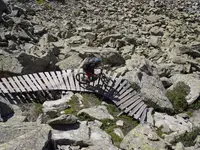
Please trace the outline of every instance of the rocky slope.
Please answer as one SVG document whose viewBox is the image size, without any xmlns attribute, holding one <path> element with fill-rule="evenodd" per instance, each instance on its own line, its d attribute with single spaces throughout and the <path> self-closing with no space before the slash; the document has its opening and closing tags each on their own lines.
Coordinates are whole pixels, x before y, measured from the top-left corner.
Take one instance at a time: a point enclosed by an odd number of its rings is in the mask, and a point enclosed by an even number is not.
<svg viewBox="0 0 200 150">
<path fill-rule="evenodd" d="M 101 57 L 104 64 L 109 64 L 112 71 L 115 71 L 122 75 L 134 85 L 136 84 L 149 106 L 154 108 L 154 114 L 149 110 L 147 121 L 150 125 L 142 127 L 138 126 L 125 136 L 119 148 L 125 149 L 140 148 L 145 149 L 145 143 L 138 144 L 134 141 L 145 141 L 147 147 L 154 147 L 156 144 L 158 149 L 184 149 L 184 146 L 179 143 L 176 147 L 168 142 L 173 143 L 182 133 L 194 131 L 194 127 L 199 127 L 199 105 L 198 100 L 200 96 L 199 78 L 200 62 L 200 4 L 198 0 L 167 0 L 163 1 L 153 0 L 109 0 L 105 1 L 101 0 L 84 0 L 78 1 L 70 0 L 58 2 L 56 1 L 38 1 L 0 0 L 0 77 L 31 73 L 42 71 L 77 68 L 82 61 L 88 54 L 92 54 Z M 50 143 L 60 149 L 70 149 L 71 143 L 78 143 L 72 149 L 106 149 L 98 144 L 98 140 L 104 140 L 106 148 L 118 149 L 112 142 L 111 137 L 99 129 L 98 125 L 94 127 L 83 120 L 74 131 L 66 131 L 54 130 L 48 126 L 43 135 L 51 134 L 50 141 L 57 141 L 54 143 L 48 141 L 48 135 L 43 141 L 37 149 L 41 149 L 45 144 L 45 142 Z M 61 107 L 50 108 L 44 104 L 43 114 L 47 115 L 43 118 L 43 123 L 54 124 L 76 124 L 77 118 L 70 115 L 64 116 L 56 114 L 65 108 Z M 13 112 L 13 108 L 1 97 L 0 104 L 0 120 L 3 121 L 7 120 Z M 7 136 L 0 144 L 7 143 L 7 145 L 16 145 L 16 149 L 21 149 L 17 145 L 17 141 L 24 138 L 22 134 L 32 138 L 32 132 L 25 133 L 21 132 L 17 138 L 6 140 Z M 184 87 L 179 87 L 182 91 L 178 92 L 174 90 L 182 82 L 190 89 L 183 94 Z M 2 123 L 2 130 L 0 133 L 5 133 L 11 128 L 9 125 Z M 197 137 L 196 144 L 190 145 L 186 145 L 187 149 L 199 149 Z M 93 112 L 97 109 L 104 110 L 101 105 L 84 111 L 82 112 Z M 27 130 L 36 132 L 40 126 L 33 123 L 33 128 Z M 161 139 L 154 131 L 156 129 L 162 131 L 163 135 Z M 15 120 L 20 120 L 20 125 L 24 120 L 23 116 L 18 117 L 14 116 Z M 13 128 L 14 133 L 18 133 L 14 128 L 22 128 L 16 123 Z M 83 131 L 82 138 L 75 135 Z M 102 117 L 111 116 L 108 114 L 104 114 Z M 63 104 L 63 100 L 55 102 Z M 56 116 L 48 116 L 48 113 L 52 115 L 52 112 Z M 146 131 L 151 132 L 146 136 Z M 182 110 L 177 108 L 184 106 Z M 21 126 L 26 128 L 26 124 Z M 68 142 L 67 147 L 64 143 Z M 173 98 L 179 102 L 173 101 Z M 22 147 L 28 148 L 22 144 Z M 0 145 L 2 148 L 6 145 Z M 136 128 L 143 128 L 139 130 Z"/>
</svg>

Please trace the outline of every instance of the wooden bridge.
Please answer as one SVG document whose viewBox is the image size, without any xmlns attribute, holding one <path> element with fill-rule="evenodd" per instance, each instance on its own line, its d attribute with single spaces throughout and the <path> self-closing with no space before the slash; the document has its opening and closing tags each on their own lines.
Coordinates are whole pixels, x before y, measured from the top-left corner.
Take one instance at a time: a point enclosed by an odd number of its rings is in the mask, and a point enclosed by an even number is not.
<svg viewBox="0 0 200 150">
<path fill-rule="evenodd" d="M 83 72 L 83 70 L 74 69 L 76 70 L 67 70 L 46 72 L 42 72 L 24 75 L 20 76 L 16 76 L 5 78 L 0 78 L 0 95 L 4 97 L 11 103 L 17 104 L 40 100 L 43 98 L 43 100 L 54 99 L 53 93 L 60 91 L 88 92 L 92 92 L 97 93 L 112 100 L 115 105 L 122 111 L 128 115 L 140 120 L 140 122 L 144 122 L 146 118 L 148 109 L 146 104 L 143 101 L 143 97 L 139 94 L 136 91 L 127 80 L 124 80 L 121 76 L 117 76 L 117 73 L 113 73 L 110 71 L 103 70 L 103 73 L 115 82 L 113 86 L 111 82 L 106 85 L 99 79 L 95 80 L 94 82 L 90 82 L 88 86 L 84 86 L 77 81 L 75 77 L 78 73 Z M 99 72 L 98 68 L 95 72 Z"/>
</svg>

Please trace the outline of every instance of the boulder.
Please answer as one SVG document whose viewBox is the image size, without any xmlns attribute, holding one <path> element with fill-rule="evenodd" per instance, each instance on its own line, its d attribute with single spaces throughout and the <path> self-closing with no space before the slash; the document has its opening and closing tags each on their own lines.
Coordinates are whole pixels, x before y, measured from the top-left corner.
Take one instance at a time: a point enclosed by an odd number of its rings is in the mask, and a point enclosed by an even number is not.
<svg viewBox="0 0 200 150">
<path fill-rule="evenodd" d="M 49 139 L 48 135 L 50 132 L 50 127 L 47 125 L 33 125 L 33 123 L 25 123 L 27 124 L 14 125 L 3 127 L 0 128 L 0 132 L 3 131 L 1 134 L 0 147 L 1 150 L 13 149 L 17 150 L 30 149 L 35 150 L 44 149 L 46 145 L 46 143 Z M 48 147 L 49 149 L 54 147 Z M 3 143 L 2 141 L 3 138 Z"/>
<path fill-rule="evenodd" d="M 78 68 L 82 60 L 83 59 L 76 54 L 72 54 L 72 55 L 65 59 L 60 61 L 57 63 L 56 64 L 61 70 L 70 69 L 74 69 Z"/>
<path fill-rule="evenodd" d="M 64 114 L 56 118 L 52 119 L 48 121 L 47 120 L 47 124 L 51 125 L 60 124 L 64 124 L 68 125 L 69 124 L 73 124 L 77 123 L 78 118 L 75 116 L 71 114 Z"/>
<path fill-rule="evenodd" d="M 98 106 L 95 106 L 90 108 L 84 109 L 83 109 L 77 113 L 79 114 L 77 115 L 80 115 L 84 113 L 85 113 L 94 118 L 99 120 L 108 119 L 112 119 L 113 121 L 114 117 L 111 115 L 110 115 L 108 111 L 106 106 L 102 105 Z"/>
<path fill-rule="evenodd" d="M 14 113 L 13 109 L 11 105 L 7 100 L 0 96 L 0 122 L 3 121 L 7 121 L 7 119 L 9 119 Z"/>
<path fill-rule="evenodd" d="M 195 100 L 197 100 L 200 95 L 200 83 L 199 76 L 196 74 L 176 74 L 174 75 L 170 78 L 173 83 L 173 85 L 168 89 L 173 89 L 177 84 L 179 82 L 183 82 L 190 87 L 190 91 L 188 95 L 186 97 L 186 102 L 187 100 L 188 104 L 192 104 Z"/>
<path fill-rule="evenodd" d="M 128 150 L 135 149 L 148 149 L 161 150 L 166 150 L 168 149 L 168 145 L 158 136 L 153 128 L 146 124 L 142 125 L 139 125 L 133 129 L 125 136 L 120 145 L 120 148 Z"/>
<path fill-rule="evenodd" d="M 1 17 L 3 12 L 7 11 L 7 7 L 4 1 L 5 0 L 0 0 L 0 23 L 2 18 Z"/>
<path fill-rule="evenodd" d="M 193 127 L 192 123 L 186 119 L 183 118 L 178 115 L 174 116 L 170 116 L 166 114 L 155 112 L 153 116 L 155 124 L 156 127 L 158 128 L 163 127 L 162 130 L 162 131 L 166 133 L 169 132 L 188 132 L 192 131 Z"/>
<path fill-rule="evenodd" d="M 156 109 L 158 108 L 162 110 L 169 109 L 167 110 L 173 111 L 173 108 L 171 103 L 169 99 L 165 96 L 166 91 L 162 83 L 159 78 L 158 74 L 152 62 L 144 58 L 137 55 L 133 55 L 131 60 L 128 61 L 128 59 L 126 62 L 128 70 L 133 70 L 128 72 L 127 72 L 124 77 L 126 79 L 132 84 L 136 84 L 139 86 L 141 94 L 143 95 L 145 101 L 152 107 Z"/>
<path fill-rule="evenodd" d="M 91 149 L 93 149 L 95 145 L 98 150 L 103 149 L 109 149 L 110 147 L 114 147 L 112 143 L 111 137 L 106 132 L 102 130 L 98 127 L 93 125 L 88 124 L 88 122 L 86 121 L 82 121 L 84 122 L 81 122 L 75 126 L 76 125 L 70 126 L 66 126 L 63 128 L 62 126 L 62 131 L 61 131 L 57 129 L 52 131 L 52 139 L 55 143 L 57 145 L 71 145 L 85 147 L 92 146 Z M 114 150 L 118 148 L 113 149 Z M 71 130 L 72 129 L 74 130 Z"/>
<path fill-rule="evenodd" d="M 196 110 L 191 114 L 193 115 L 189 118 L 190 122 L 192 122 L 195 127 L 200 127 L 200 120 L 199 116 L 200 114 L 200 110 Z"/>
</svg>

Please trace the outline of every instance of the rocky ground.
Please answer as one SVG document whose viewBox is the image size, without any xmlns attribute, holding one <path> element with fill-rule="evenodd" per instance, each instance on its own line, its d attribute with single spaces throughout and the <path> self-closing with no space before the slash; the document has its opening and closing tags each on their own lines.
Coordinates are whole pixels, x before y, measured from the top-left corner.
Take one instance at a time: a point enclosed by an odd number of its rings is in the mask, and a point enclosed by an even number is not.
<svg viewBox="0 0 200 150">
<path fill-rule="evenodd" d="M 158 149 L 195 150 L 200 149 L 198 132 L 200 131 L 199 126 L 200 121 L 198 117 L 199 113 L 200 105 L 198 101 L 200 96 L 200 12 L 200 2 L 197 0 L 121 0 L 87 0 L 78 0 L 56 1 L 0 0 L 0 77 L 25 74 L 34 72 L 77 68 L 85 57 L 91 53 L 102 58 L 103 63 L 111 66 L 111 70 L 116 72 L 123 76 L 140 89 L 137 91 L 144 95 L 147 104 L 154 109 L 149 109 L 147 120 L 145 125 L 139 125 L 126 134 L 117 129 L 117 135 L 122 139 L 121 144 L 117 145 L 109 134 L 101 129 L 101 121 L 98 114 L 102 114 L 103 119 L 107 118 L 112 120 L 112 116 L 106 110 L 106 106 L 101 104 L 81 111 L 77 114 L 84 112 L 94 119 L 87 121 L 88 119 L 80 121 L 80 118 L 70 112 L 66 113 L 59 113 L 69 108 L 66 102 L 74 93 L 68 94 L 66 98 L 43 104 L 42 118 L 32 117 L 24 117 L 17 106 L 12 106 L 6 102 L 2 97 L 0 101 L 0 107 L 1 121 L 5 121 L 7 116 L 15 112 L 15 115 L 5 123 L 1 123 L 0 133 L 4 137 L 0 142 L 0 149 L 46 149 L 79 149 L 83 150 L 90 149 Z M 59 124 L 60 128 L 54 128 L 46 124 Z M 64 127 L 60 124 L 70 124 L 69 127 Z M 95 115 L 95 111 L 100 112 Z M 28 140 L 31 144 L 26 144 Z M 13 131 L 9 134 L 8 135 L 8 131 Z"/>
</svg>

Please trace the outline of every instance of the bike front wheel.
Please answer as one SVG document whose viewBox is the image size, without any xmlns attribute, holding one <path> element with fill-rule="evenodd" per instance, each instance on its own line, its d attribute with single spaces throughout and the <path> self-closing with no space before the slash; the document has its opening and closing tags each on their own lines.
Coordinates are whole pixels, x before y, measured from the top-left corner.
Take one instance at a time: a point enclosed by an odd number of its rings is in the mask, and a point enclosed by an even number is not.
<svg viewBox="0 0 200 150">
<path fill-rule="evenodd" d="M 76 76 L 76 80 L 81 84 L 88 84 L 87 75 L 84 73 L 78 73 Z"/>
</svg>

